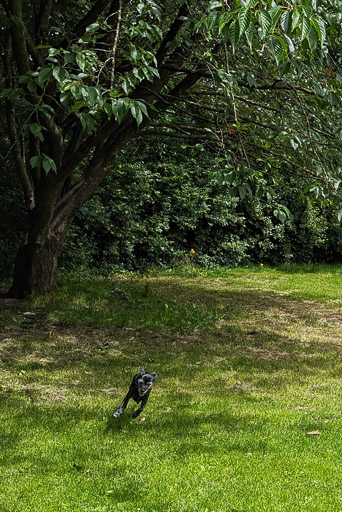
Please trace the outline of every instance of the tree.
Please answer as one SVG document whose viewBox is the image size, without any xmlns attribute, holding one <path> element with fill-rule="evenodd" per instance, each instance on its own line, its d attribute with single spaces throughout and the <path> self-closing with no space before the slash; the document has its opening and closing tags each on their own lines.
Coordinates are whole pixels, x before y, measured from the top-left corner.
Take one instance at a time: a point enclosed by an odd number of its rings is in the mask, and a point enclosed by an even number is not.
<svg viewBox="0 0 342 512">
<path fill-rule="evenodd" d="M 253 191 L 238 183 L 246 173 L 270 172 L 284 167 L 311 175 L 317 196 L 340 186 L 336 166 L 341 128 L 337 125 L 341 76 L 335 73 L 333 57 L 328 54 L 326 42 L 339 54 L 337 27 L 338 1 L 326 8 L 318 1 L 303 0 L 296 2 L 261 0 L 194 2 L 109 0 L 54 2 L 50 0 L 1 0 L 3 28 L 4 80 L 1 85 L 5 104 L 10 152 L 20 177 L 25 199 L 27 215 L 27 234 L 17 256 L 11 296 L 24 297 L 33 291 L 46 292 L 55 286 L 58 254 L 75 214 L 110 172 L 115 172 L 116 158 L 128 143 L 134 151 L 134 138 L 158 134 L 181 137 L 192 143 L 204 144 L 222 158 L 223 171 L 218 179 L 230 181 L 239 195 L 264 193 L 261 186 Z M 277 214 L 282 221 L 287 212 L 276 206 Z M 322 106 L 327 109 L 329 117 L 321 112 Z M 288 148 L 299 151 L 288 155 Z"/>
</svg>

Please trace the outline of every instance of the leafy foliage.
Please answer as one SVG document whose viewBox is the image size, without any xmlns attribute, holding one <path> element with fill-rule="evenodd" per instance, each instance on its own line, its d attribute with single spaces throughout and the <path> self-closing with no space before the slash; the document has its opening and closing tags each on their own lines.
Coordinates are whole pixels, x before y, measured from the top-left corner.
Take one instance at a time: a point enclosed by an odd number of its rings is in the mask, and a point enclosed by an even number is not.
<svg viewBox="0 0 342 512">
<path fill-rule="evenodd" d="M 80 211 L 68 236 L 61 257 L 61 264 L 67 268 L 92 267 L 115 269 L 145 270 L 155 266 L 178 266 L 186 264 L 194 264 L 202 266 L 235 265 L 261 262 L 275 264 L 291 261 L 300 262 L 338 262 L 342 254 L 342 238 L 335 208 L 332 204 L 323 208 L 318 203 L 307 201 L 301 194 L 304 184 L 293 178 L 289 181 L 277 176 L 269 177 L 267 197 L 254 197 L 240 192 L 255 189 L 254 176 L 239 175 L 234 177 L 237 196 L 233 198 L 231 190 L 232 182 L 217 180 L 222 164 L 221 159 L 213 160 L 211 154 L 205 151 L 188 147 L 184 144 L 171 142 L 157 138 L 146 145 L 138 146 L 135 156 L 124 151 L 119 168 L 106 181 L 95 196 Z M 266 186 L 259 177 L 258 186 Z"/>
</svg>

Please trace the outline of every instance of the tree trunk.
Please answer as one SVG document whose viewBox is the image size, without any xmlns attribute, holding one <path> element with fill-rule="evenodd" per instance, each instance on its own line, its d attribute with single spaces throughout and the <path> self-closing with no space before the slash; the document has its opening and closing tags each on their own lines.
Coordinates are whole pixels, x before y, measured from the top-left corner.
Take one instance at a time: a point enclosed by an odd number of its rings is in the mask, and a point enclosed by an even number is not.
<svg viewBox="0 0 342 512">
<path fill-rule="evenodd" d="M 16 260 L 13 282 L 12 286 L 8 293 L 9 297 L 20 298 L 26 298 L 34 292 L 45 293 L 52 290 L 56 287 L 57 265 L 58 256 L 61 245 L 61 241 L 54 236 L 48 236 L 44 241 L 37 243 L 32 243 L 24 242 L 18 252 Z"/>
</svg>

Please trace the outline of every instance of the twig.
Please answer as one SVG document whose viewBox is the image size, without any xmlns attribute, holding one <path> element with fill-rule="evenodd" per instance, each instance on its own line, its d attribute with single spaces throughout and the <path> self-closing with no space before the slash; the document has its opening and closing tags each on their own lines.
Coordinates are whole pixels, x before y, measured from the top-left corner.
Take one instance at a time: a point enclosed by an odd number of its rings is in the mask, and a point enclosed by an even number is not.
<svg viewBox="0 0 342 512">
<path fill-rule="evenodd" d="M 118 18 L 117 23 L 116 31 L 112 49 L 112 54 L 111 59 L 112 63 L 111 78 L 110 82 L 111 86 L 112 89 L 114 84 L 115 65 L 116 53 L 119 39 L 121 22 L 122 20 L 122 0 L 119 0 Z"/>
</svg>

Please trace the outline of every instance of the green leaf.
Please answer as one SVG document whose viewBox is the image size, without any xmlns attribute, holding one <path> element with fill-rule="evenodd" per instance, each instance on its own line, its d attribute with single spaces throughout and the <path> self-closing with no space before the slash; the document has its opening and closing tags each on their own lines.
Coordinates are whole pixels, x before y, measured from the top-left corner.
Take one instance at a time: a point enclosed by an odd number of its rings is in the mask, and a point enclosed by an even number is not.
<svg viewBox="0 0 342 512">
<path fill-rule="evenodd" d="M 311 22 L 312 24 L 315 28 L 317 32 L 320 41 L 322 44 L 325 40 L 326 36 L 326 30 L 324 22 L 321 18 L 317 18 L 319 19 L 312 19 Z"/>
<path fill-rule="evenodd" d="M 231 20 L 233 15 L 229 12 L 225 12 L 220 16 L 219 21 L 219 33 L 221 33 L 223 29 Z"/>
<path fill-rule="evenodd" d="M 155 77 L 160 78 L 160 76 L 159 72 L 157 68 L 151 66 L 147 66 L 147 68 Z"/>
<path fill-rule="evenodd" d="M 279 209 L 275 209 L 273 212 L 274 216 L 283 224 L 286 220 L 287 216 L 285 212 L 284 211 Z"/>
<path fill-rule="evenodd" d="M 285 62 L 280 63 L 279 68 L 280 77 L 282 77 L 289 72 L 291 68 L 291 64 L 289 60 L 283 61 Z"/>
<path fill-rule="evenodd" d="M 66 52 L 64 56 L 64 60 L 65 64 L 67 64 L 74 63 L 76 59 L 76 53 L 74 52 Z"/>
<path fill-rule="evenodd" d="M 46 49 L 51 48 L 51 45 L 43 44 L 41 44 L 37 46 L 36 45 L 34 49 Z"/>
<path fill-rule="evenodd" d="M 196 23 L 194 27 L 194 31 L 195 31 L 203 25 L 206 20 L 206 16 L 202 16 L 202 18 Z"/>
<path fill-rule="evenodd" d="M 271 39 L 270 46 L 271 53 L 272 53 L 277 63 L 278 64 L 283 61 L 286 55 L 286 48 L 287 48 L 285 43 L 280 37 L 276 36 Z"/>
<path fill-rule="evenodd" d="M 328 100 L 331 105 L 334 106 L 338 105 L 340 103 L 340 99 L 333 91 L 329 91 L 327 95 Z"/>
<path fill-rule="evenodd" d="M 325 23 L 323 19 L 319 17 L 319 18 L 316 19 L 318 25 L 319 25 L 321 33 L 322 38 L 322 42 L 324 42 L 326 38 L 326 27 Z"/>
<path fill-rule="evenodd" d="M 134 102 L 130 109 L 131 111 L 132 116 L 133 116 L 137 123 L 138 128 L 139 127 L 143 120 L 143 115 L 141 110 L 138 104 L 137 103 L 139 102 Z"/>
<path fill-rule="evenodd" d="M 100 24 L 98 23 L 94 23 L 90 25 L 86 28 L 86 32 L 89 33 L 95 32 L 100 26 Z"/>
<path fill-rule="evenodd" d="M 37 80 L 39 84 L 40 85 L 41 85 L 46 81 L 47 81 L 50 75 L 51 75 L 51 71 L 52 71 L 50 67 L 42 68 L 38 75 Z"/>
<path fill-rule="evenodd" d="M 337 215 L 338 221 L 341 221 L 342 219 L 342 209 L 340 210 L 339 211 Z"/>
<path fill-rule="evenodd" d="M 47 158 L 50 164 L 50 168 L 54 171 L 56 172 L 57 170 L 56 165 L 53 159 L 48 157 Z"/>
<path fill-rule="evenodd" d="M 312 14 L 312 8 L 311 6 L 306 4 L 302 4 L 302 6 L 301 6 L 305 16 L 308 18 L 311 18 Z"/>
<path fill-rule="evenodd" d="M 132 86 L 131 86 L 129 81 L 128 79 L 124 79 L 122 82 L 122 88 L 126 94 L 130 94 L 129 93 L 131 90 Z"/>
<path fill-rule="evenodd" d="M 292 25 L 291 23 L 292 28 L 292 32 L 296 29 L 299 24 L 301 17 L 301 15 L 299 11 L 297 6 L 295 5 L 293 10 L 292 17 Z"/>
<path fill-rule="evenodd" d="M 134 102 L 146 117 L 149 117 L 148 110 L 147 111 L 147 106 L 141 101 L 136 100 Z"/>
<path fill-rule="evenodd" d="M 247 74 L 247 81 L 250 87 L 250 88 L 257 87 L 257 83 L 255 77 L 253 75 Z"/>
<path fill-rule="evenodd" d="M 265 37 L 268 33 L 272 25 L 272 19 L 270 15 L 267 11 L 259 11 L 259 21 L 262 31 L 263 37 Z"/>
<path fill-rule="evenodd" d="M 113 113 L 112 110 L 112 106 L 108 103 L 104 103 L 104 104 L 103 108 L 106 113 L 107 114 L 109 119 L 110 119 Z"/>
<path fill-rule="evenodd" d="M 238 187 L 239 193 L 239 195 L 242 201 L 246 196 L 246 192 L 247 194 L 246 188 L 242 186 L 240 186 Z"/>
<path fill-rule="evenodd" d="M 56 173 L 56 165 L 53 159 L 43 153 L 41 158 L 42 162 L 42 166 L 46 173 L 47 173 L 51 170 L 55 171 Z"/>
<path fill-rule="evenodd" d="M 291 32 L 292 13 L 293 12 L 287 11 L 283 13 L 280 20 L 280 24 L 285 33 L 288 34 Z"/>
<path fill-rule="evenodd" d="M 312 24 L 310 27 L 309 33 L 307 38 L 308 40 L 311 51 L 314 51 L 317 47 L 319 41 L 319 37 L 317 32 L 314 26 Z"/>
<path fill-rule="evenodd" d="M 251 23 L 252 15 L 249 7 L 243 7 L 240 11 L 238 17 L 239 25 L 240 29 L 239 36 L 240 37 L 244 34 Z"/>
<path fill-rule="evenodd" d="M 308 36 L 310 29 L 311 26 L 309 18 L 303 17 L 302 24 L 301 35 L 301 39 L 302 41 Z"/>
<path fill-rule="evenodd" d="M 41 163 L 41 156 L 37 155 L 38 156 L 33 156 L 30 160 L 30 164 L 32 168 L 38 167 Z"/>
<path fill-rule="evenodd" d="M 61 49 L 57 49 L 52 47 L 49 50 L 49 57 L 53 57 L 60 54 L 62 50 Z"/>
<path fill-rule="evenodd" d="M 19 84 L 26 84 L 30 79 L 31 81 L 31 77 L 27 75 L 21 75 L 18 80 Z"/>
<path fill-rule="evenodd" d="M 133 74 L 138 80 L 142 80 L 145 76 L 141 68 L 134 68 L 133 70 Z"/>
<path fill-rule="evenodd" d="M 94 106 L 97 103 L 99 95 L 99 91 L 94 87 L 91 86 L 87 88 L 88 96 L 88 101 L 90 105 L 90 106 Z"/>
<path fill-rule="evenodd" d="M 283 223 L 286 221 L 287 217 L 286 213 L 282 210 L 279 211 L 279 215 L 278 217 L 282 224 Z"/>
<path fill-rule="evenodd" d="M 224 42 L 226 43 L 229 39 L 229 24 L 226 24 L 223 28 L 222 33 L 222 37 Z"/>
<path fill-rule="evenodd" d="M 212 0 L 209 4 L 209 10 L 220 9 L 222 7 L 222 3 L 221 2 L 216 0 Z"/>
<path fill-rule="evenodd" d="M 216 26 L 216 22 L 218 15 L 218 11 L 214 10 L 212 10 L 208 15 L 206 21 L 207 30 L 210 31 Z"/>
<path fill-rule="evenodd" d="M 84 100 L 79 100 L 77 101 L 76 101 L 72 108 L 73 113 L 74 112 L 80 109 L 85 106 L 86 106 L 86 102 L 85 104 Z"/>
<path fill-rule="evenodd" d="M 65 69 L 61 67 L 55 67 L 52 72 L 53 76 L 57 82 L 61 83 L 64 80 L 66 73 Z"/>
<path fill-rule="evenodd" d="M 228 36 L 232 46 L 233 50 L 233 52 L 235 52 L 235 48 L 238 41 L 239 40 L 240 32 L 239 24 L 237 20 L 234 20 L 229 27 L 228 32 Z"/>
<path fill-rule="evenodd" d="M 251 23 L 247 28 L 244 35 L 245 35 L 247 41 L 251 49 L 252 45 L 253 37 L 255 32 L 254 25 Z"/>
<path fill-rule="evenodd" d="M 282 13 L 283 12 L 281 7 L 279 6 L 274 6 L 269 10 L 269 14 L 271 15 L 273 27 L 275 27 L 277 24 L 280 17 Z"/>
<path fill-rule="evenodd" d="M 156 17 L 159 22 L 161 21 L 161 12 L 159 8 L 156 4 L 153 4 L 152 8 L 151 6 L 151 11 L 155 17 Z"/>
<path fill-rule="evenodd" d="M 39 138 L 40 141 L 43 141 L 44 139 L 42 132 L 45 128 L 41 125 L 37 123 L 32 123 L 28 125 L 29 129 L 34 136 Z"/>
<path fill-rule="evenodd" d="M 119 99 L 116 103 L 114 103 L 112 107 L 112 111 L 117 120 L 117 121 L 120 125 L 122 121 L 123 121 L 127 114 L 132 101 L 128 98 L 121 98 L 123 99 Z"/>
<path fill-rule="evenodd" d="M 86 55 L 83 53 L 77 53 L 76 56 L 76 62 L 79 67 L 82 71 L 86 71 L 85 70 L 87 66 L 87 62 Z"/>
<path fill-rule="evenodd" d="M 78 116 L 82 126 L 83 130 L 86 130 L 87 128 L 87 122 L 85 116 L 84 116 L 81 114 Z"/>
<path fill-rule="evenodd" d="M 291 138 L 290 141 L 290 143 L 293 149 L 295 150 L 297 149 L 299 145 L 295 140 Z"/>
<path fill-rule="evenodd" d="M 42 163 L 43 169 L 44 169 L 47 174 L 51 168 L 49 161 L 46 159 L 44 159 Z"/>
<path fill-rule="evenodd" d="M 135 62 L 141 59 L 142 55 L 137 49 L 138 48 L 133 48 L 131 52 L 131 56 L 134 62 Z"/>
<path fill-rule="evenodd" d="M 136 8 L 139 14 L 141 15 L 144 9 L 145 5 L 144 3 L 139 3 Z"/>
<path fill-rule="evenodd" d="M 284 37 L 287 43 L 288 49 L 291 52 L 289 53 L 294 53 L 294 49 L 295 50 L 293 42 L 291 38 L 285 34 L 284 33 Z"/>
</svg>

